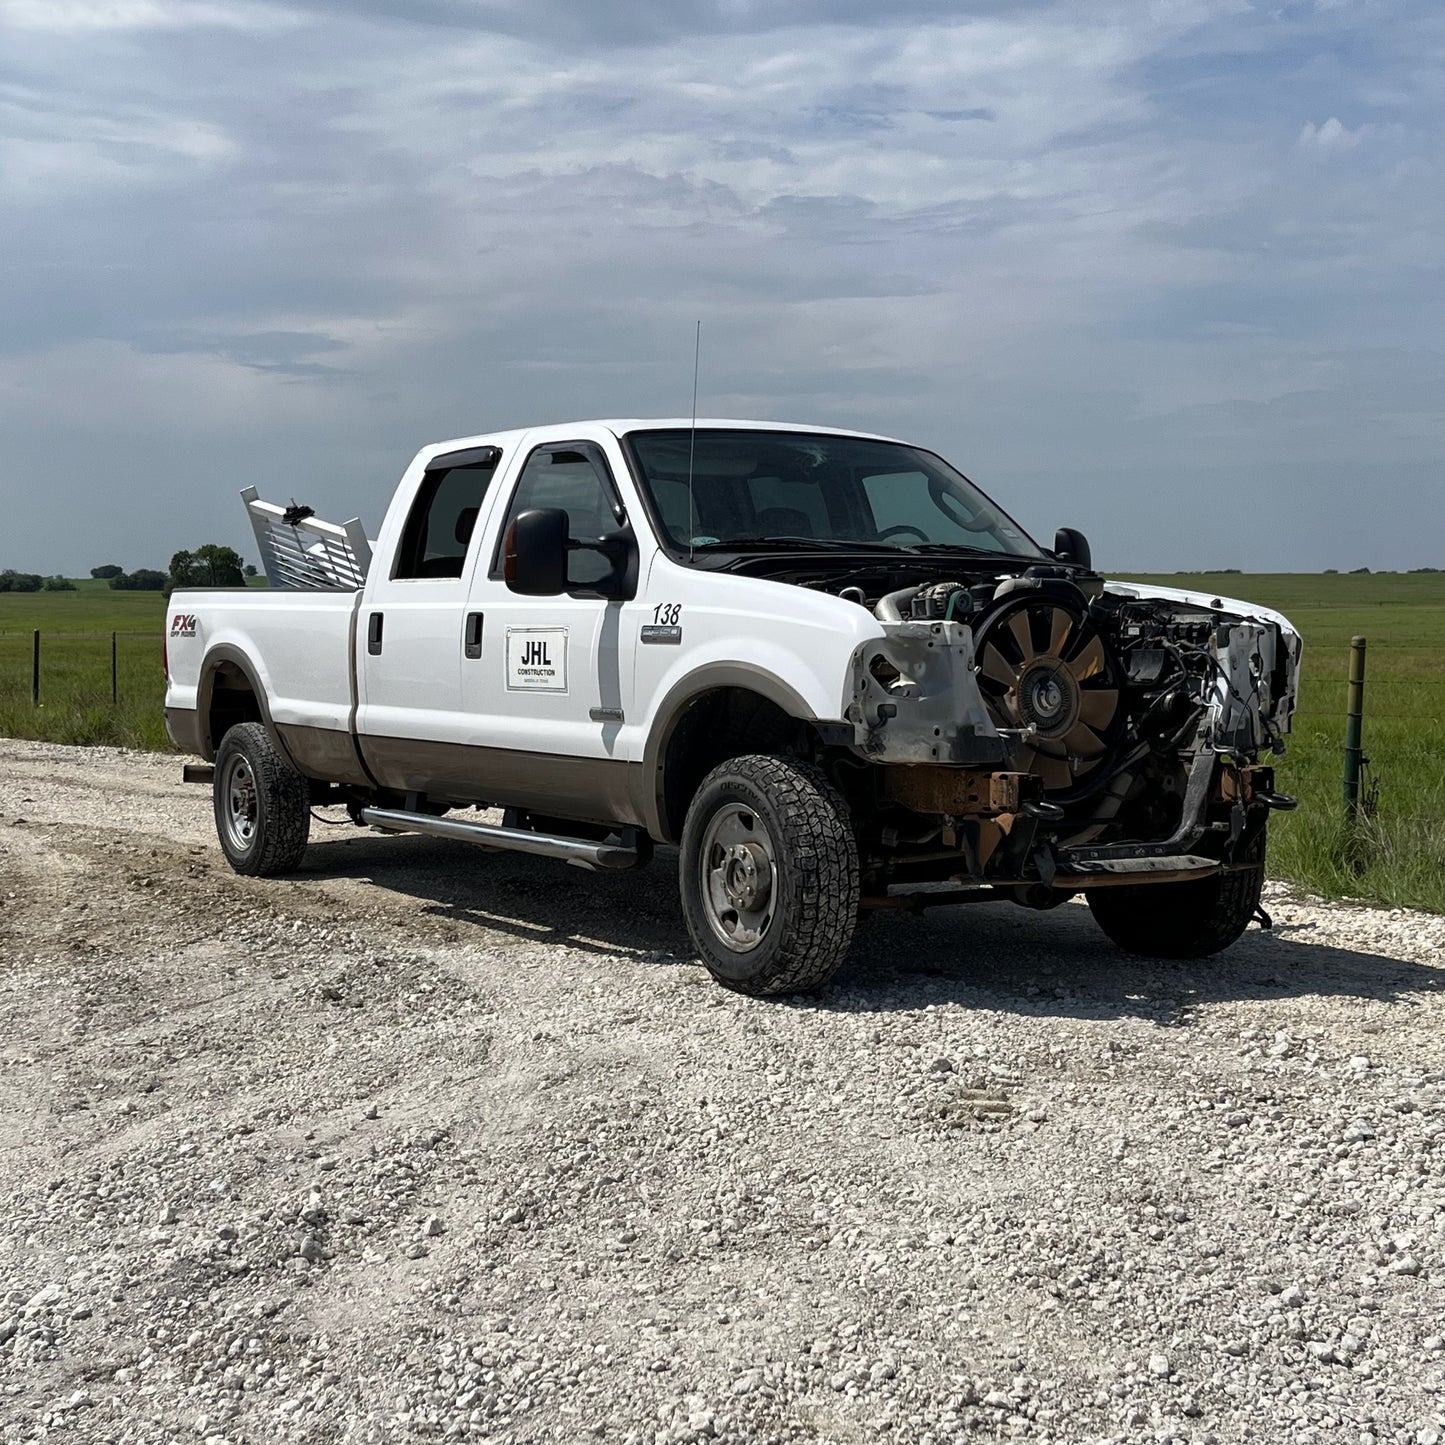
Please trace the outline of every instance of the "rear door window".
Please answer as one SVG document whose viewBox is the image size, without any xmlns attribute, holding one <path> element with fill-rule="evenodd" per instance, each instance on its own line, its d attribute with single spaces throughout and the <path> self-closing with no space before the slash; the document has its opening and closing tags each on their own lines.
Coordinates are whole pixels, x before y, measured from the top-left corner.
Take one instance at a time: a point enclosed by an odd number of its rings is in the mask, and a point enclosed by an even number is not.
<svg viewBox="0 0 1445 1445">
<path fill-rule="evenodd" d="M 482 503 L 501 457 L 497 448 L 486 448 L 465 457 L 458 465 L 429 466 L 418 490 L 404 528 L 393 575 L 396 579 L 460 579 Z"/>
</svg>

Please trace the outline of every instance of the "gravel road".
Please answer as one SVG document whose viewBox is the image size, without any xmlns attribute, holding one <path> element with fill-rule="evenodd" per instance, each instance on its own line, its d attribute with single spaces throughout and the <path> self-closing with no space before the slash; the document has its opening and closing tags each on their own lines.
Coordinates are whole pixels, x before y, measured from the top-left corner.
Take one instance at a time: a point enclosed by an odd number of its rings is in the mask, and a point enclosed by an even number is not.
<svg viewBox="0 0 1445 1445">
<path fill-rule="evenodd" d="M 760 1003 L 720 991 L 689 955 L 670 855 L 640 874 L 598 878 L 558 864 L 318 825 L 302 874 L 279 882 L 233 877 L 214 843 L 207 790 L 181 786 L 175 758 L 0 742 L 0 1441 L 546 1441 L 1248 1441 L 1440 1442 L 1445 1433 L 1445 919 L 1300 901 L 1270 889 L 1276 927 L 1203 964 L 1150 964 L 1118 955 L 1076 905 L 1043 915 L 992 907 L 870 920 L 832 991 L 817 1001 Z"/>
</svg>

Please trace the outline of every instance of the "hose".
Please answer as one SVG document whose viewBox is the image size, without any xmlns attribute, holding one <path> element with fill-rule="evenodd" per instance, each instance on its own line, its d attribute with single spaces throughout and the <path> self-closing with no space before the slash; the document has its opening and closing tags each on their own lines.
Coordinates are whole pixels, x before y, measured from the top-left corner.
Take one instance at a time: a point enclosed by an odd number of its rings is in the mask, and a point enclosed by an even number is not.
<svg viewBox="0 0 1445 1445">
<path fill-rule="evenodd" d="M 881 597 L 874 610 L 875 617 L 881 622 L 901 622 L 906 620 L 902 612 L 902 606 L 912 601 L 922 589 L 922 584 L 916 584 L 911 586 L 888 593 Z"/>
</svg>

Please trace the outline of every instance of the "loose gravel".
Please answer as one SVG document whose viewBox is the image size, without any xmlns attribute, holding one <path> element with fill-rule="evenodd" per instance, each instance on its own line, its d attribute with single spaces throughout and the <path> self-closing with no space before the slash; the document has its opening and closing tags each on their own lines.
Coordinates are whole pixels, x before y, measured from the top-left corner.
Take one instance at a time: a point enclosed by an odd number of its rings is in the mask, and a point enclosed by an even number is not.
<svg viewBox="0 0 1445 1445">
<path fill-rule="evenodd" d="M 1204 964 L 1153 964 L 1120 956 L 1077 905 L 1044 914 L 988 907 L 870 920 L 828 994 L 803 1002 L 756 1002 L 716 988 L 689 954 L 669 856 L 639 874 L 597 878 L 557 864 L 318 824 L 301 874 L 278 882 L 232 876 L 214 844 L 207 790 L 181 786 L 175 758 L 0 741 L 0 1440 L 242 1443 L 440 1440 L 661 1442 L 1298 1441 L 1438 1445 L 1445 1436 L 1445 919 L 1300 900 L 1270 887 L 1275 926 Z"/>
</svg>

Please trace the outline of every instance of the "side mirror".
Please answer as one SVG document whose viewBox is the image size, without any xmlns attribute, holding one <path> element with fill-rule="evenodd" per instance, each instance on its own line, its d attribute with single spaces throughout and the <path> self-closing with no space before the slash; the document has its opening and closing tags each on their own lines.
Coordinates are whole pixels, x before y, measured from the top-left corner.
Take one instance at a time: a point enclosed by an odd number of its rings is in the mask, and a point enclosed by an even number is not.
<svg viewBox="0 0 1445 1445">
<path fill-rule="evenodd" d="M 1087 539 L 1081 531 L 1065 527 L 1057 530 L 1054 543 L 1054 555 L 1061 561 L 1073 564 L 1088 570 L 1092 569 L 1091 550 Z"/>
<path fill-rule="evenodd" d="M 528 509 L 516 517 L 506 535 L 504 549 L 504 581 L 511 592 L 530 596 L 558 596 L 567 590 L 567 567 L 569 535 L 568 516 L 563 509 Z"/>
</svg>

